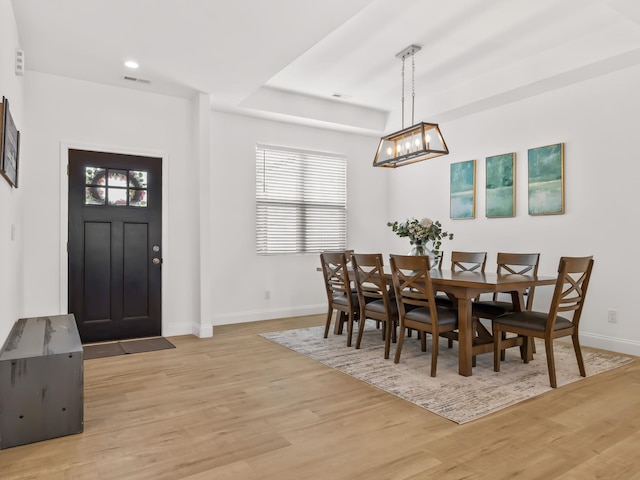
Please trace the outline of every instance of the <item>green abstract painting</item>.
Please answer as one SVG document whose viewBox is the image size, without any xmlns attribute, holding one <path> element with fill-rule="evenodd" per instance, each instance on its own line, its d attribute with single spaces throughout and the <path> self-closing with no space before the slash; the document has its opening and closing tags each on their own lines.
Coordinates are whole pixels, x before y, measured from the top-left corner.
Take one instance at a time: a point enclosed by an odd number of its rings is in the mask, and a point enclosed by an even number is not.
<svg viewBox="0 0 640 480">
<path fill-rule="evenodd" d="M 470 219 L 475 218 L 475 170 L 476 160 L 462 162 L 450 164 L 450 218 L 455 219 Z"/>
<path fill-rule="evenodd" d="M 513 217 L 515 213 L 515 152 L 506 154 L 488 157 L 486 159 L 486 216 L 489 218 L 502 217 Z"/>
<path fill-rule="evenodd" d="M 563 174 L 564 152 L 563 144 L 561 143 L 528 150 L 528 209 L 530 215 L 539 215 L 564 214 L 564 181 Z"/>
</svg>

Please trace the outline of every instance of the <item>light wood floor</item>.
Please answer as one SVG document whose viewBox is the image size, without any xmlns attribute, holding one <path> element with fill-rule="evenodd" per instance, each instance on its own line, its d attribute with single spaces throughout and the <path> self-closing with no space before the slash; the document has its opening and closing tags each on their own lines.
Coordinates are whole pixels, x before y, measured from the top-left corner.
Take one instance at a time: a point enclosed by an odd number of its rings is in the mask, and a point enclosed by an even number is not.
<svg viewBox="0 0 640 480">
<path fill-rule="evenodd" d="M 218 327 L 213 338 L 200 340 L 193 336 L 171 337 L 177 349 L 85 361 L 85 424 L 83 433 L 0 451 L 0 479 L 74 479 L 91 480 L 184 479 L 195 480 L 320 479 L 324 480 L 353 479 L 640 479 L 640 362 L 591 377 L 465 425 L 459 425 L 257 336 L 262 332 L 322 324 L 322 315 Z"/>
</svg>

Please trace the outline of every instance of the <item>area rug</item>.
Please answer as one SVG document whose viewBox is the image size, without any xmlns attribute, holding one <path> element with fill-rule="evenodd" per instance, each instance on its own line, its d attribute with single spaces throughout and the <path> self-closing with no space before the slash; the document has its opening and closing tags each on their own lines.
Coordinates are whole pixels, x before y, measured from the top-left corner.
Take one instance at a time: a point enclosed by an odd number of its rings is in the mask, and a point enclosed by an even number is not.
<svg viewBox="0 0 640 480">
<path fill-rule="evenodd" d="M 173 344 L 164 337 L 149 338 L 114 342 L 97 344 L 83 345 L 83 360 L 131 354 L 147 352 L 175 348 Z"/>
<path fill-rule="evenodd" d="M 440 339 L 437 373 L 437 378 L 430 377 L 430 336 L 427 343 L 427 352 L 421 352 L 419 342 L 415 334 L 411 338 L 405 337 L 400 363 L 394 365 L 395 345 L 392 345 L 390 359 L 384 360 L 384 344 L 381 338 L 381 332 L 372 324 L 365 329 L 360 350 L 346 346 L 346 335 L 335 335 L 331 333 L 327 339 L 323 338 L 324 326 L 265 333 L 261 336 L 413 403 L 454 422 L 463 424 L 495 412 L 517 403 L 552 390 L 549 383 L 544 344 L 537 343 L 537 353 L 529 364 L 523 364 L 517 348 L 507 349 L 506 358 L 501 364 L 501 373 L 493 372 L 493 354 L 477 355 L 477 363 L 470 378 L 458 375 L 457 341 L 450 350 L 445 339 Z M 581 379 L 572 346 L 555 342 L 554 348 L 558 388 Z M 633 358 L 613 354 L 588 351 L 582 348 L 587 377 L 634 362 Z"/>
</svg>

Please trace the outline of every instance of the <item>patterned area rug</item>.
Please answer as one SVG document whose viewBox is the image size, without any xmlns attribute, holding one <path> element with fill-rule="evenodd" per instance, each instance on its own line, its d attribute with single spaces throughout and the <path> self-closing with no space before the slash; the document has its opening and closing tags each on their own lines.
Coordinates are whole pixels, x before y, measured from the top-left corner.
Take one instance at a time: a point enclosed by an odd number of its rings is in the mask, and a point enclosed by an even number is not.
<svg viewBox="0 0 640 480">
<path fill-rule="evenodd" d="M 422 353 L 415 332 L 412 338 L 405 338 L 400 364 L 394 364 L 395 347 L 392 343 L 390 359 L 384 360 L 384 347 L 380 330 L 367 323 L 360 350 L 346 346 L 346 334 L 337 336 L 331 332 L 327 339 L 322 338 L 324 327 L 314 327 L 266 333 L 261 336 L 404 399 L 457 423 L 463 424 L 551 390 L 548 375 L 543 343 L 536 343 L 537 352 L 529 364 L 523 364 L 517 348 L 507 349 L 506 359 L 501 365 L 501 373 L 493 372 L 493 354 L 479 355 L 471 377 L 458 376 L 457 341 L 450 350 L 445 339 L 440 339 L 437 378 L 430 377 L 430 336 L 427 342 L 427 353 Z M 555 342 L 554 348 L 558 387 L 577 381 L 581 379 L 572 346 Z M 587 377 L 633 362 L 634 358 L 589 351 L 583 348 L 583 354 Z"/>
</svg>

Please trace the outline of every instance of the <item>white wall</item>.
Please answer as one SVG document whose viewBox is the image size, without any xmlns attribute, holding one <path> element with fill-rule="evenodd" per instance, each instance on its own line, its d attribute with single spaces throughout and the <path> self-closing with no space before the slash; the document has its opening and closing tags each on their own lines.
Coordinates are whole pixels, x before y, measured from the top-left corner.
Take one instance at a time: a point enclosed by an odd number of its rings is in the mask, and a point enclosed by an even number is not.
<svg viewBox="0 0 640 480">
<path fill-rule="evenodd" d="M 3 344 L 15 321 L 23 315 L 22 303 L 23 293 L 22 265 L 23 255 L 22 241 L 23 235 L 22 229 L 21 204 L 24 193 L 22 187 L 15 189 L 2 177 L 0 177 L 0 337 L 0 346 Z M 20 48 L 19 39 L 12 6 L 10 0 L 0 0 L 0 102 L 3 96 L 10 101 L 10 112 L 21 135 L 25 134 L 24 93 L 24 78 L 15 75 L 14 69 L 16 49 Z M 21 153 L 19 164 L 19 182 L 23 178 L 21 165 L 23 157 Z M 20 143 L 25 144 L 24 137 Z M 12 239 L 12 229 L 15 234 Z"/>
<path fill-rule="evenodd" d="M 451 151 L 449 156 L 439 158 L 394 170 L 390 200 L 394 219 L 402 220 L 408 216 L 429 217 L 441 220 L 444 226 L 455 234 L 454 240 L 443 245 L 447 249 L 489 251 L 488 266 L 494 264 L 497 251 L 541 252 L 540 273 L 555 275 L 560 256 L 594 255 L 595 265 L 580 328 L 584 344 L 640 355 L 640 324 L 636 300 L 639 284 L 631 254 L 637 247 L 637 233 L 640 222 L 637 210 L 637 185 L 640 178 L 640 164 L 636 146 L 640 97 L 636 90 L 640 82 L 640 67 L 634 67 L 440 126 Z M 561 142 L 565 143 L 565 215 L 529 216 L 527 206 L 527 149 Z M 517 152 L 517 216 L 505 219 L 487 219 L 485 215 L 485 157 L 510 152 Z M 472 160 L 477 160 L 477 207 L 475 220 L 449 220 L 449 167 L 451 163 Z M 537 288 L 535 306 L 541 308 L 549 304 L 552 287 Z M 618 324 L 607 323 L 607 309 L 617 309 Z M 392 247 L 397 250 L 408 250 L 407 241 L 392 239 Z"/>
<path fill-rule="evenodd" d="M 23 310 L 26 316 L 46 315 L 66 312 L 66 258 L 61 243 L 66 236 L 66 204 L 63 205 L 67 186 L 61 155 L 61 146 L 93 148 L 107 151 L 164 156 L 167 160 L 164 166 L 163 271 L 163 335 L 191 333 L 193 324 L 198 318 L 199 289 L 198 268 L 198 163 L 194 160 L 192 126 L 192 101 L 113 87 L 28 71 L 25 77 L 27 96 L 25 107 L 28 121 L 21 164 L 24 180 L 20 188 L 24 197 L 24 271 L 25 289 Z"/>
<path fill-rule="evenodd" d="M 211 125 L 212 187 L 212 251 L 216 252 L 212 265 L 213 279 L 214 325 L 326 312 L 326 296 L 321 275 L 315 268 L 320 267 L 319 254 L 263 256 L 256 255 L 255 234 L 255 144 L 259 143 L 344 154 L 348 156 L 348 246 L 362 251 L 375 251 L 383 246 L 385 233 L 387 176 L 377 169 L 371 167 L 378 139 L 222 113 L 213 112 Z M 270 300 L 265 299 L 265 291 L 270 291 Z"/>
</svg>

